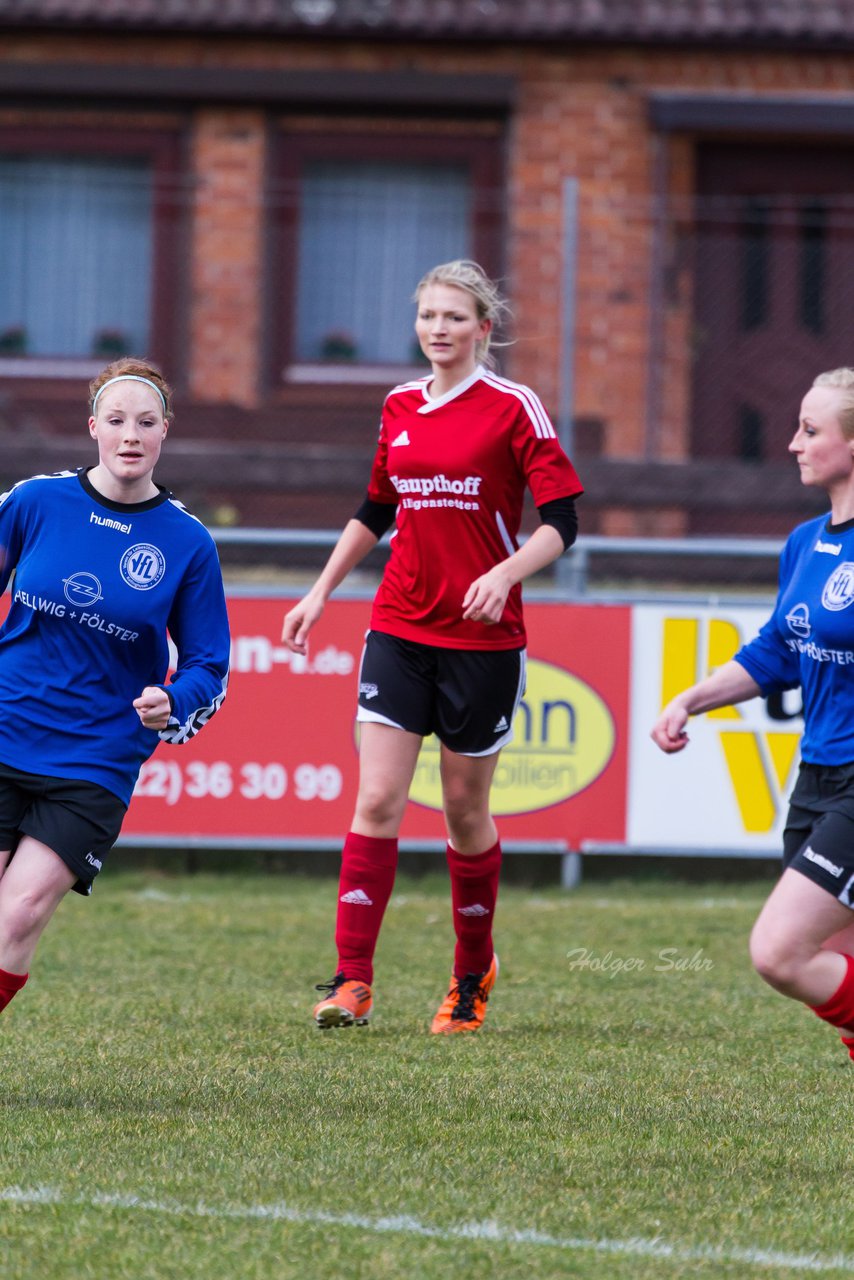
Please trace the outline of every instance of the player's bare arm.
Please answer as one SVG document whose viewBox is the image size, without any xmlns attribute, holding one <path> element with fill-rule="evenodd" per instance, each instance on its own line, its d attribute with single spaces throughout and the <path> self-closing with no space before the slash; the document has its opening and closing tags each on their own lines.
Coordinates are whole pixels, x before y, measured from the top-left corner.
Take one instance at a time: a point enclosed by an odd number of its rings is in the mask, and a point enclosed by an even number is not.
<svg viewBox="0 0 854 1280">
<path fill-rule="evenodd" d="M 709 677 L 679 694 L 664 707 L 650 732 L 654 742 L 666 753 L 674 753 L 683 749 L 689 742 L 686 726 L 689 716 L 748 700 L 761 693 L 758 684 L 738 662 L 730 661 L 719 668 Z"/>
<path fill-rule="evenodd" d="M 508 595 L 512 587 L 556 560 L 564 551 L 564 541 L 553 527 L 542 524 L 518 551 L 472 582 L 463 600 L 463 618 L 491 625 L 500 621 Z"/>
<path fill-rule="evenodd" d="M 351 519 L 345 527 L 322 572 L 308 593 L 286 615 L 283 623 L 282 642 L 293 652 L 303 654 L 307 653 L 307 640 L 309 632 L 322 614 L 327 599 L 348 574 L 378 542 L 377 536 L 357 519 Z"/>
</svg>

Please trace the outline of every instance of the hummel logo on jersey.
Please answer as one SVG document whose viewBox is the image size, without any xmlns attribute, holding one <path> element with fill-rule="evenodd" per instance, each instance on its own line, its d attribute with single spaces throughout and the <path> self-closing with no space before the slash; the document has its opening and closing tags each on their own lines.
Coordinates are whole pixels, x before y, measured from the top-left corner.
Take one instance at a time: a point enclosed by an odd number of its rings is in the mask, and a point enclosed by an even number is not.
<svg viewBox="0 0 854 1280">
<path fill-rule="evenodd" d="M 410 441 L 407 430 L 405 430 L 395 438 L 391 443 L 391 447 L 409 445 Z"/>
<path fill-rule="evenodd" d="M 503 714 L 496 724 L 493 731 L 496 733 L 506 731 L 509 727 L 508 721 Z"/>
<path fill-rule="evenodd" d="M 841 544 L 836 544 L 824 542 L 819 539 L 815 545 L 815 551 L 828 553 L 837 556 L 841 553 Z"/>
<path fill-rule="evenodd" d="M 90 512 L 89 522 L 125 533 L 130 533 L 132 529 L 132 524 L 128 523 L 123 523 L 112 518 L 99 516 L 94 512 Z"/>
<path fill-rule="evenodd" d="M 488 909 L 479 903 L 469 906 L 457 908 L 458 913 L 468 917 L 482 917 L 490 914 Z"/>
<path fill-rule="evenodd" d="M 339 901 L 353 905 L 372 906 L 374 901 L 361 889 L 355 889 L 341 896 Z"/>
</svg>

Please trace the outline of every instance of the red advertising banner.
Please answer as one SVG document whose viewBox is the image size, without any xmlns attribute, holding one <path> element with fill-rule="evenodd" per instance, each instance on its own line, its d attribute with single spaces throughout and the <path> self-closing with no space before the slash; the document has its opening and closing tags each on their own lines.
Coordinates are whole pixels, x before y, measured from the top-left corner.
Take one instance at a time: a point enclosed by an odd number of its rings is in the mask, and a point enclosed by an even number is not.
<svg viewBox="0 0 854 1280">
<path fill-rule="evenodd" d="M 370 611 L 368 601 L 332 601 L 314 630 L 307 659 L 289 653 L 278 638 L 289 602 L 281 598 L 229 598 L 233 643 L 229 693 L 222 708 L 200 735 L 181 748 L 161 744 L 142 770 L 123 831 L 125 839 L 152 837 L 224 840 L 307 842 L 340 838 L 350 826 L 357 786 L 356 692 L 358 665 Z M 564 841 L 574 849 L 584 840 L 625 841 L 631 612 L 628 607 L 533 603 L 526 606 L 528 633 L 528 686 L 514 725 L 515 741 L 502 752 L 493 786 L 492 803 L 504 841 Z M 444 836 L 438 776 L 438 744 L 430 739 L 421 751 L 401 838 L 441 840 Z"/>
</svg>

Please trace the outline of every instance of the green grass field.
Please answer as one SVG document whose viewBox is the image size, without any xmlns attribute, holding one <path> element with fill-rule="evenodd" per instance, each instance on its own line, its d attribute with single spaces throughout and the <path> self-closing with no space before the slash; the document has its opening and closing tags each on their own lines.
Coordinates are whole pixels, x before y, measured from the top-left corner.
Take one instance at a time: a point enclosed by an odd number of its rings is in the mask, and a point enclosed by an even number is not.
<svg viewBox="0 0 854 1280">
<path fill-rule="evenodd" d="M 484 1032 L 474 1037 L 431 1038 L 426 1028 L 447 981 L 451 955 L 448 892 L 443 878 L 400 879 L 381 940 L 373 1027 L 320 1033 L 309 1022 L 313 983 L 330 977 L 334 880 L 283 875 L 167 875 L 110 869 L 89 903 L 71 896 L 44 938 L 30 984 L 0 1020 L 0 1272 L 5 1280 L 279 1279 L 343 1277 L 578 1277 L 595 1280 L 852 1275 L 854 1235 L 849 1208 L 853 1069 L 833 1032 L 804 1009 L 769 992 L 749 970 L 745 941 L 765 887 L 616 880 L 585 884 L 579 891 L 505 889 L 497 938 L 503 967 Z"/>
</svg>

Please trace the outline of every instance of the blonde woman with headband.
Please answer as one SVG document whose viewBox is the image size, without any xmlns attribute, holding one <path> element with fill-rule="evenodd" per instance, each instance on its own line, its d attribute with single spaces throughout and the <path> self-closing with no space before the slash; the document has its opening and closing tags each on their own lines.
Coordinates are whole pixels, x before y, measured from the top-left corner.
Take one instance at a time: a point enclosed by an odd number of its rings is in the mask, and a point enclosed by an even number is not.
<svg viewBox="0 0 854 1280">
<path fill-rule="evenodd" d="M 194 736 L 223 702 L 228 674 L 229 632 L 218 556 L 210 533 L 152 476 L 172 420 L 171 390 L 157 367 L 129 356 L 107 366 L 90 385 L 89 432 L 99 451 L 95 466 L 25 479 L 0 496 L 0 590 L 10 589 L 10 609 L 0 631 L 0 1011 L 25 984 L 38 940 L 68 890 L 87 896 L 119 832 L 141 766 L 160 741 L 179 744 Z M 178 664 L 168 683 L 167 629 L 178 650 Z"/>
<path fill-rule="evenodd" d="M 313 1012 L 320 1029 L 366 1024 L 372 1015 L 373 954 L 395 876 L 398 834 L 423 737 L 436 733 L 441 743 L 441 773 L 455 946 L 449 990 L 430 1026 L 435 1035 L 478 1031 L 498 972 L 492 934 L 502 850 L 489 805 L 490 786 L 501 748 L 511 740 L 513 718 L 524 690 L 526 642 L 520 583 L 556 559 L 574 541 L 577 525 L 573 499 L 583 490 L 542 405 L 532 391 L 490 371 L 490 339 L 506 307 L 496 286 L 476 263 L 459 259 L 430 270 L 417 285 L 415 331 L 431 372 L 394 388 L 384 402 L 379 442 L 365 500 L 347 526 L 317 582 L 284 619 L 283 640 L 293 652 L 302 653 L 331 593 L 394 523 L 391 555 L 374 604 L 359 677 L 360 772 L 355 814 L 343 847 L 335 936 L 338 954 L 335 976 L 317 989 L 324 993 Z M 531 491 L 542 523 L 520 549 L 518 537 L 526 487 Z M 410 1004 L 402 981 L 391 999 Z"/>
</svg>

